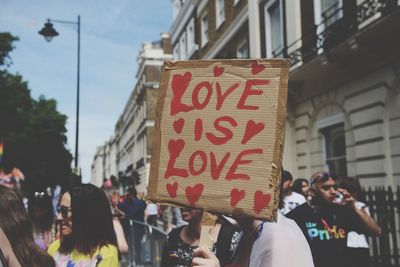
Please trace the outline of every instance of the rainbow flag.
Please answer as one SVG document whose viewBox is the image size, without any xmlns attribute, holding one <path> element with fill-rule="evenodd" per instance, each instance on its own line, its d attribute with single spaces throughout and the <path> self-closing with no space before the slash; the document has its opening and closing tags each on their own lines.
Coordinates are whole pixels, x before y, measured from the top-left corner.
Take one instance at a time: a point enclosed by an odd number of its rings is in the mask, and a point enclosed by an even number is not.
<svg viewBox="0 0 400 267">
<path fill-rule="evenodd" d="M 4 152 L 3 149 L 3 141 L 0 140 L 0 164 L 2 162 L 3 152 Z"/>
</svg>

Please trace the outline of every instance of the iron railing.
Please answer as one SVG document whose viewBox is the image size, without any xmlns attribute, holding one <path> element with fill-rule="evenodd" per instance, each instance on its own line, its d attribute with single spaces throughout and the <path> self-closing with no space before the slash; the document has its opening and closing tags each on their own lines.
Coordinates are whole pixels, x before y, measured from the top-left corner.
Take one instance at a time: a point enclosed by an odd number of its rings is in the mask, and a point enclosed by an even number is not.
<svg viewBox="0 0 400 267">
<path fill-rule="evenodd" d="M 158 228 L 142 222 L 134 220 L 128 220 L 123 222 L 124 230 L 129 249 L 127 254 L 122 254 L 121 267 L 137 267 L 141 266 L 152 267 L 161 267 L 161 262 L 162 250 L 167 237 L 167 234 Z"/>
<path fill-rule="evenodd" d="M 369 25 L 368 20 L 376 21 L 395 11 L 400 8 L 400 2 L 397 0 L 366 0 L 357 6 L 351 12 L 345 13 L 343 6 L 335 4 L 326 10 L 322 15 L 322 20 L 318 25 L 314 25 L 313 30 L 304 34 L 301 38 L 297 40 L 285 47 L 279 49 L 275 49 L 272 53 L 273 57 L 282 56 L 290 58 L 293 66 L 306 63 L 310 61 L 318 55 L 328 51 L 340 43 L 344 41 L 361 29 Z"/>
<path fill-rule="evenodd" d="M 376 267 L 389 267 L 400 266 L 400 252 L 399 248 L 400 244 L 399 242 L 400 238 L 400 187 L 394 192 L 391 187 L 387 189 L 383 187 L 378 187 L 373 190 L 371 189 L 365 192 L 365 201 L 370 210 L 372 216 L 380 226 L 382 230 L 382 234 L 375 237 L 369 237 L 370 253 L 370 258 L 371 266 Z"/>
</svg>

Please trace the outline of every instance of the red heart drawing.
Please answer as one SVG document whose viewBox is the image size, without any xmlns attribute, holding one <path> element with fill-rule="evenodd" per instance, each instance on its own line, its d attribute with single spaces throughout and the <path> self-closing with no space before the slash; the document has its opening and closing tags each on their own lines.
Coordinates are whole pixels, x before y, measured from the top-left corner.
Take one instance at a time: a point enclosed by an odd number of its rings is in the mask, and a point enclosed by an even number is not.
<svg viewBox="0 0 400 267">
<path fill-rule="evenodd" d="M 265 128 L 265 124 L 261 122 L 259 123 L 255 123 L 255 121 L 251 120 L 250 119 L 247 123 L 245 133 L 242 140 L 241 144 L 246 144 L 250 139 L 259 133 Z"/>
<path fill-rule="evenodd" d="M 182 139 L 175 139 L 177 140 L 172 139 L 170 141 L 169 139 L 168 147 L 170 154 L 176 156 L 176 157 L 179 156 L 185 145 L 185 141 Z"/>
<path fill-rule="evenodd" d="M 179 118 L 181 119 L 174 121 L 173 126 L 175 131 L 180 134 L 182 131 L 184 124 L 185 120 L 183 118 Z"/>
<path fill-rule="evenodd" d="M 222 75 L 224 71 L 224 67 L 215 66 L 213 70 L 214 74 L 214 77 L 217 77 Z"/>
<path fill-rule="evenodd" d="M 204 188 L 203 184 L 197 184 L 194 186 L 187 186 L 185 190 L 186 196 L 190 205 L 190 206 L 194 206 L 195 204 L 199 199 L 204 189 Z"/>
<path fill-rule="evenodd" d="M 257 64 L 259 63 L 257 61 L 253 61 L 252 66 L 252 74 L 255 75 L 259 73 L 265 69 L 265 66 L 261 64 Z"/>
<path fill-rule="evenodd" d="M 267 207 L 271 200 L 271 195 L 267 193 L 265 194 L 261 191 L 259 190 L 255 192 L 254 199 L 254 209 L 255 213 L 259 214 L 261 211 Z"/>
<path fill-rule="evenodd" d="M 177 182 L 173 182 L 172 184 L 166 184 L 166 188 L 169 194 L 172 198 L 176 198 L 177 194 L 178 184 Z"/>
<path fill-rule="evenodd" d="M 245 190 L 239 190 L 235 188 L 231 190 L 231 206 L 234 207 L 238 204 L 238 202 L 244 198 L 245 194 Z"/>
</svg>

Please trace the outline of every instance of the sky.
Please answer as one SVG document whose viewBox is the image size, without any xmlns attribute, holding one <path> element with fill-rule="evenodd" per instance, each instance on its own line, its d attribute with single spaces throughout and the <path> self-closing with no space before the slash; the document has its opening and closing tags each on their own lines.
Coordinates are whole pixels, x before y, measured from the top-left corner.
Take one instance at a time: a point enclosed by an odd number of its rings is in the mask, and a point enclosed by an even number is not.
<svg viewBox="0 0 400 267">
<path fill-rule="evenodd" d="M 68 148 L 73 156 L 75 149 L 77 50 L 77 26 L 72 25 L 53 23 L 54 28 L 61 34 L 48 43 L 38 32 L 48 18 L 56 20 L 77 21 L 77 16 L 81 15 L 80 98 L 79 137 L 79 164 L 82 169 L 83 181 L 90 182 L 91 164 L 97 147 L 104 144 L 113 134 L 115 125 L 136 83 L 137 56 L 142 43 L 160 40 L 161 32 L 168 32 L 172 22 L 172 6 L 170 0 L 62 0 L 0 0 L 0 32 L 9 32 L 19 38 L 11 55 L 13 64 L 7 69 L 12 73 L 19 73 L 28 84 L 33 98 L 37 99 L 40 95 L 57 100 L 57 110 L 68 116 L 67 127 Z"/>
</svg>

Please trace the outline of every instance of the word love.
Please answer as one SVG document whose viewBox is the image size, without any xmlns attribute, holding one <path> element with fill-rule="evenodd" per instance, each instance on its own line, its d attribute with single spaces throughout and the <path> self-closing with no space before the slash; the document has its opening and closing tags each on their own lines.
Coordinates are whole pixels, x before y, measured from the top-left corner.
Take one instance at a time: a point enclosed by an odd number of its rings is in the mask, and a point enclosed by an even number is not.
<svg viewBox="0 0 400 267">
<path fill-rule="evenodd" d="M 213 83 L 206 81 L 202 81 L 194 85 L 191 97 L 192 103 L 183 103 L 183 97 L 192 80 L 192 72 L 186 72 L 183 74 L 174 74 L 172 80 L 172 91 L 173 97 L 170 106 L 170 115 L 175 115 L 182 112 L 189 112 L 193 110 L 201 110 L 207 108 L 210 102 L 212 95 L 216 94 L 216 104 L 215 108 L 217 111 L 221 109 L 228 96 L 232 94 L 235 90 L 239 88 L 240 84 L 238 81 L 232 85 L 223 92 L 219 81 L 215 81 L 215 88 L 213 88 Z M 248 79 L 245 83 L 241 96 L 237 102 L 236 107 L 239 110 L 259 110 L 258 106 L 251 105 L 247 104 L 247 99 L 251 96 L 263 95 L 263 90 L 260 90 L 259 87 L 270 85 L 270 80 L 266 79 Z M 204 95 L 204 97 L 200 97 L 200 95 Z"/>
<path fill-rule="evenodd" d="M 167 179 L 173 176 L 185 178 L 189 177 L 189 174 L 194 177 L 201 175 L 205 171 L 209 164 L 210 174 L 213 180 L 219 179 L 222 171 L 228 163 L 227 163 L 233 153 L 227 152 L 221 159 L 217 159 L 214 152 L 209 152 L 209 154 L 201 150 L 194 151 L 189 158 L 186 166 L 176 166 L 176 161 L 179 157 L 185 146 L 185 140 L 181 139 L 171 139 L 168 143 L 168 148 L 170 156 L 164 176 Z M 264 149 L 256 148 L 254 149 L 246 149 L 238 153 L 234 156 L 234 160 L 229 163 L 225 177 L 226 180 L 242 179 L 243 180 L 250 180 L 250 175 L 243 173 L 238 173 L 237 170 L 239 166 L 251 163 L 254 160 L 244 158 L 249 155 L 262 154 Z M 200 167 L 196 169 L 195 165 Z M 199 164 L 195 164 L 196 161 Z"/>
</svg>

